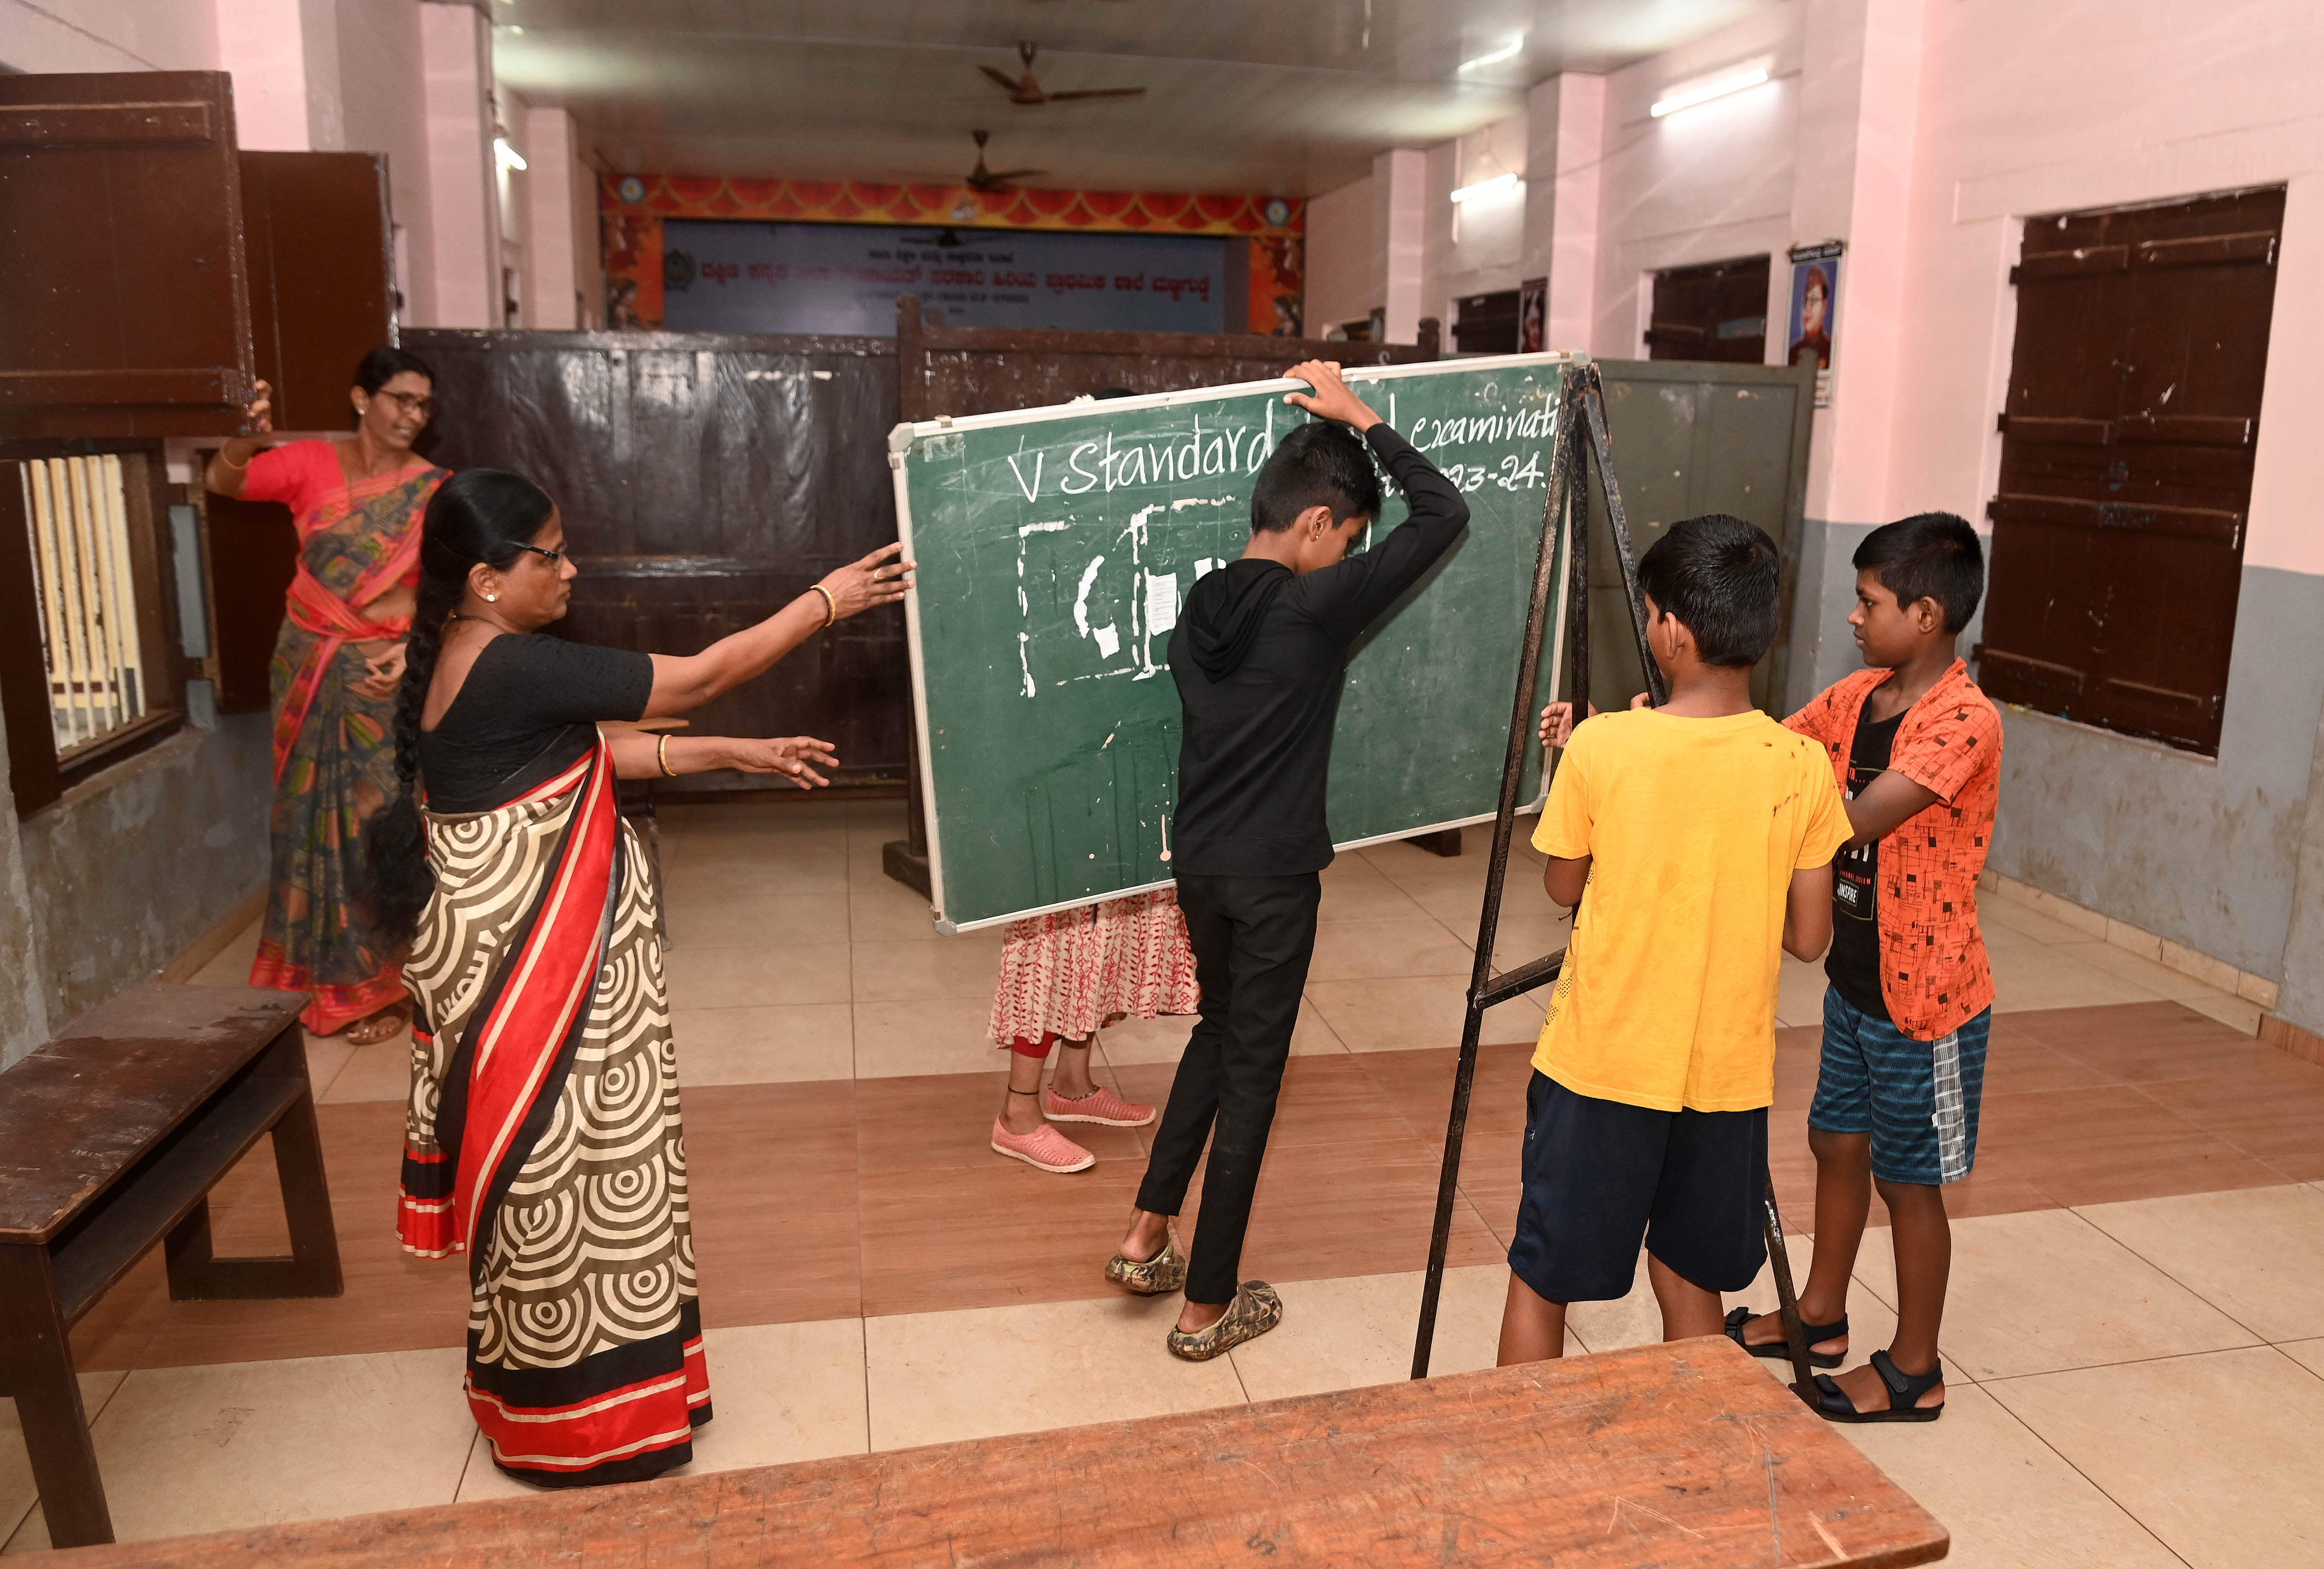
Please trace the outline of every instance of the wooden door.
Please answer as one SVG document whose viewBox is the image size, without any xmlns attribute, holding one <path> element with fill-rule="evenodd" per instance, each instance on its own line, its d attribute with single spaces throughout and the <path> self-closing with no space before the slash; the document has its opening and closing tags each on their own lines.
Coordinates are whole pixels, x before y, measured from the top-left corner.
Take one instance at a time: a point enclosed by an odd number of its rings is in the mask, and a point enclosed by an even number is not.
<svg viewBox="0 0 2324 1569">
<path fill-rule="evenodd" d="M 2020 296 L 1997 493 L 1987 505 L 1994 528 L 1978 681 L 1996 698 L 2216 756 L 2223 719 L 2285 199 L 2280 186 L 2158 206 L 2029 219 L 2014 279 Z"/>
<path fill-rule="evenodd" d="M 223 72 L 0 76 L 0 435 L 94 438 L 233 433 L 255 377 L 230 82 Z"/>
<path fill-rule="evenodd" d="M 256 374 L 272 384 L 275 428 L 290 431 L 343 430 L 352 423 L 348 392 L 357 364 L 372 349 L 393 342 L 392 254 L 386 155 L 378 153 L 247 152 L 240 153 Z"/>
</svg>

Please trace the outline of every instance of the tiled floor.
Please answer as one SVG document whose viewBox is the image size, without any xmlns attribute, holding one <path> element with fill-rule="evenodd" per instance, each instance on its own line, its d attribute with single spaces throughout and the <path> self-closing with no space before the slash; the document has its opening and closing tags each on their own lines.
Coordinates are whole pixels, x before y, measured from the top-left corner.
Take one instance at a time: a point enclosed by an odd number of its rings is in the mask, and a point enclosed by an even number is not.
<svg viewBox="0 0 2324 1569">
<path fill-rule="evenodd" d="M 720 1469 L 1313 1392 L 1402 1377 L 1407 1362 L 1485 857 L 1443 859 L 1398 844 L 1344 856 L 1328 874 L 1318 949 L 1247 1252 L 1248 1270 L 1286 1284 L 1284 1328 L 1213 1364 L 1174 1363 L 1158 1343 L 1171 1304 L 1123 1299 L 1098 1279 L 1143 1165 L 1141 1133 L 1074 1129 L 1101 1163 L 1065 1180 L 994 1158 L 984 1145 L 1001 1077 L 983 1034 L 998 936 L 936 937 L 918 900 L 880 875 L 879 844 L 901 828 L 892 804 L 682 809 L 665 819 L 669 954 L 717 1418 L 698 1444 L 696 1468 Z M 2017 905 L 1990 898 L 1983 908 L 2000 992 L 1977 1175 L 1949 1195 L 1959 1223 L 1946 1338 L 1950 1411 L 1933 1426 L 1843 1429 L 1954 1530 L 1953 1562 L 1978 1564 L 2324 1564 L 2324 1070 L 2255 1042 L 2255 1008 Z M 459 1268 L 401 1256 L 390 1229 L 406 1050 L 309 1042 L 349 1291 L 329 1303 L 171 1303 L 150 1259 L 82 1324 L 75 1338 L 117 1526 L 134 1537 L 484 1496 L 514 1489 L 480 1454 L 457 1392 L 466 1288 Z M 1450 1371 L 1491 1361 L 1536 1005 L 1520 999 L 1487 1021 L 1434 1366 Z M 1821 974 L 1785 967 L 1774 1158 L 1789 1223 L 1812 1227 L 1802 1115 L 1812 1087 Z M 1161 1020 L 1104 1032 L 1098 1071 L 1127 1094 L 1160 1099 L 1186 1026 Z M 263 1149 L 215 1196 L 220 1251 L 280 1247 L 283 1224 Z M 0 1404 L 0 1530 L 13 1553 L 47 1545 L 11 1409 Z M 1527 960 L 1563 941 L 1529 859 L 1514 870 L 1499 962 Z M 1571 1352 L 1635 1343 L 1657 1333 L 1642 1274 L 1631 1298 L 1576 1307 Z M 1860 1351 L 1886 1341 L 1894 1291 L 1886 1231 L 1870 1232 L 1851 1308 Z M 254 932 L 200 977 L 239 980 Z"/>
</svg>

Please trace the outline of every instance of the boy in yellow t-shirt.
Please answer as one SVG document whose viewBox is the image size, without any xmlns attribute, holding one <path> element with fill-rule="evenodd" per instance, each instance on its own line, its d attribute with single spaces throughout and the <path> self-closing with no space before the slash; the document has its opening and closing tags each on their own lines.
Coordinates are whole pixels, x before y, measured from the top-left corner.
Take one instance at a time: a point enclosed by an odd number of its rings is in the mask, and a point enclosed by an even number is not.
<svg viewBox="0 0 2324 1569">
<path fill-rule="evenodd" d="M 1831 938 L 1831 862 L 1851 830 L 1823 749 L 1752 707 L 1748 677 L 1777 632 L 1778 551 L 1762 530 L 1719 513 L 1675 523 L 1639 562 L 1652 651 L 1672 694 L 1664 707 L 1595 716 L 1572 730 L 1533 843 L 1549 857 L 1544 881 L 1553 900 L 1580 909 L 1528 1084 L 1523 1182 L 1498 1361 L 1503 1365 L 1562 1354 L 1566 1303 L 1627 1296 L 1643 1239 L 1666 1340 L 1721 1334 L 1720 1292 L 1748 1288 L 1766 1257 L 1761 1222 L 1781 950 L 1812 961 Z M 1545 741 L 1564 741 L 1565 704 L 1545 713 Z"/>
</svg>

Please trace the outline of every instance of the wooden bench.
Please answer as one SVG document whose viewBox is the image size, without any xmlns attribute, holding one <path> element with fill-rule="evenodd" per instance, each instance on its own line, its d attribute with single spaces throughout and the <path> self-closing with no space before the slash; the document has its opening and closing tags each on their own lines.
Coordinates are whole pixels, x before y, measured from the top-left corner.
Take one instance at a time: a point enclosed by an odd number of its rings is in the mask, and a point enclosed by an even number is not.
<svg viewBox="0 0 2324 1569">
<path fill-rule="evenodd" d="M 217 1569 L 254 1563 L 349 1569 L 554 1564 L 585 1568 L 973 1564 L 1110 1565 L 1558 1565 L 1560 1569 L 1730 1569 L 1742 1565 L 1847 1565 L 1899 1569 L 1943 1557 L 1949 1536 L 1855 1448 L 1723 1336 L 1177 1416 L 758 1469 L 189 1537 L 79 1552 L 60 1569 Z"/>
<path fill-rule="evenodd" d="M 299 1019 L 303 993 L 157 983 L 139 985 L 86 1014 L 53 1040 L 0 1074 L 0 1393 L 14 1396 L 52 1542 L 60 1546 L 113 1541 L 113 1532 L 68 1339 L 72 1324 L 156 1242 L 163 1243 L 171 1297 L 198 1299 L 338 1296 L 341 1271 Z M 214 1259 L 207 1193 L 263 1135 L 272 1132 L 293 1253 L 286 1259 Z"/>
</svg>

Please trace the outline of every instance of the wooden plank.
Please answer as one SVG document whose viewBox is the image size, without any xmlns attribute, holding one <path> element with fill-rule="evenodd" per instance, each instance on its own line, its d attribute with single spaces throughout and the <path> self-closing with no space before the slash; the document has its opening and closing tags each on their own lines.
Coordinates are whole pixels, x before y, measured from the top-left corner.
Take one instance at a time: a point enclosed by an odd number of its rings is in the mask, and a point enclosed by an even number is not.
<svg viewBox="0 0 2324 1569">
<path fill-rule="evenodd" d="M 195 100 L 88 104 L 29 104 L 12 106 L 0 114 L 0 143 L 66 144 L 158 143 L 210 143 L 217 138 L 214 104 Z"/>
<path fill-rule="evenodd" d="M 306 1001 L 304 993 L 146 983 L 84 1014 L 57 1038 L 0 1074 L 0 1242 L 47 1242 L 96 1197 L 148 1153 L 293 1022 Z"/>
<path fill-rule="evenodd" d="M 825 1565 L 930 1564 L 1544 1564 L 1567 1569 L 1691 1569 L 1783 1564 L 1901 1569 L 1944 1556 L 1948 1533 L 1855 1449 L 1721 1336 L 1204 1412 L 753 1470 L 81 1550 L 65 1569 L 290 1563 L 340 1569 L 551 1563 L 598 1569 L 677 1563 L 709 1569 L 781 1562 Z"/>
</svg>

